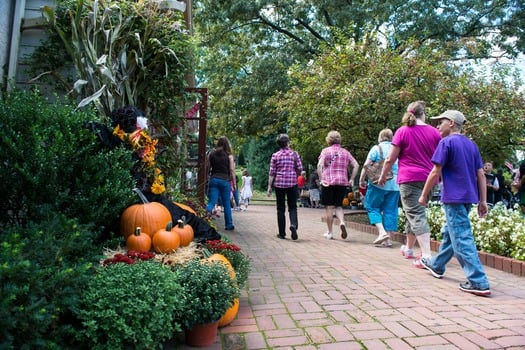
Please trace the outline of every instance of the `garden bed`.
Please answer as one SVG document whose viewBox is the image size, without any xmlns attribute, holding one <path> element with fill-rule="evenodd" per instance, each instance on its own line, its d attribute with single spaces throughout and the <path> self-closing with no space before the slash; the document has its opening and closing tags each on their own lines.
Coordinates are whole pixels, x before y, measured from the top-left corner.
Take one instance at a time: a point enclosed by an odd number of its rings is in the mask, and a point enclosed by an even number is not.
<svg viewBox="0 0 525 350">
<path fill-rule="evenodd" d="M 525 262 L 507 257 L 500 256 L 495 254 L 479 251 L 478 254 L 483 265 L 502 271 L 514 274 L 518 276 L 525 277 Z M 367 214 L 362 212 L 355 212 L 345 212 L 345 219 L 347 227 L 363 232 L 366 232 L 374 235 L 378 234 L 376 227 L 369 224 Z M 404 234 L 403 234 L 397 232 L 392 235 L 392 240 L 402 243 L 404 243 Z M 431 243 L 431 247 L 433 251 L 437 252 L 439 248 L 440 242 L 432 239 Z"/>
</svg>

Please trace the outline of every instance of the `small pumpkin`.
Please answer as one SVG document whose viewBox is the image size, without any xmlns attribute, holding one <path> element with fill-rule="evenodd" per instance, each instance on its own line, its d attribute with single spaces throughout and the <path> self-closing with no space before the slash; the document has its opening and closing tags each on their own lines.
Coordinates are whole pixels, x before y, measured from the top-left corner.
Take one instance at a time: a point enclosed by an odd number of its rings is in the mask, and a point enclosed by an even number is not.
<svg viewBox="0 0 525 350">
<path fill-rule="evenodd" d="M 149 251 L 152 245 L 152 241 L 151 237 L 147 234 L 141 231 L 141 227 L 136 227 L 134 234 L 128 236 L 126 240 L 126 246 L 129 251 Z"/>
<path fill-rule="evenodd" d="M 154 235 L 152 241 L 152 245 L 155 252 L 160 253 L 168 254 L 173 252 L 179 248 L 180 244 L 180 239 L 179 235 L 172 230 L 172 223 L 173 222 L 169 221 L 165 228 L 157 231 Z"/>
<path fill-rule="evenodd" d="M 348 192 L 347 197 L 349 200 L 353 200 L 355 195 L 354 196 L 354 192 Z"/>
<path fill-rule="evenodd" d="M 152 237 L 155 232 L 165 227 L 167 223 L 171 221 L 171 214 L 165 206 L 157 202 L 149 202 L 143 194 L 137 189 L 135 190 L 143 202 L 142 204 L 135 204 L 125 209 L 120 218 L 120 232 L 126 239 L 135 232 L 135 227 L 141 227 L 141 230 Z"/>
<path fill-rule="evenodd" d="M 214 253 L 205 260 L 207 260 L 211 262 L 215 262 L 218 261 L 226 265 L 230 273 L 230 277 L 233 279 L 237 278 L 236 277 L 235 272 L 232 265 L 228 259 L 223 255 L 218 253 Z"/>
<path fill-rule="evenodd" d="M 223 327 L 229 325 L 236 317 L 238 313 L 239 309 L 239 298 L 235 298 L 234 303 L 229 309 L 227 309 L 223 316 L 219 319 L 218 327 Z"/>
<path fill-rule="evenodd" d="M 349 199 L 345 197 L 342 202 L 342 205 L 346 207 L 347 206 L 350 204 Z"/>
<path fill-rule="evenodd" d="M 179 234 L 180 240 L 180 246 L 184 247 L 187 246 L 193 241 L 194 237 L 194 232 L 193 228 L 189 225 L 185 224 L 184 220 L 184 216 L 176 222 L 178 223 L 173 229 L 173 231 Z"/>
</svg>

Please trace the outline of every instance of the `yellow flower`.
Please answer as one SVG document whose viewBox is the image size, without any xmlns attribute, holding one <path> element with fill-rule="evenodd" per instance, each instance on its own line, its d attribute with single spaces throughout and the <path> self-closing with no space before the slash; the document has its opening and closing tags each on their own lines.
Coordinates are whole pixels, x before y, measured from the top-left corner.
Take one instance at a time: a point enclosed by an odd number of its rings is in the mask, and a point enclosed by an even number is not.
<svg viewBox="0 0 525 350">
<path fill-rule="evenodd" d="M 114 135 L 118 137 L 121 141 L 123 141 L 126 135 L 126 134 L 123 129 L 120 128 L 120 125 L 118 125 L 114 128 L 113 135 Z"/>
</svg>

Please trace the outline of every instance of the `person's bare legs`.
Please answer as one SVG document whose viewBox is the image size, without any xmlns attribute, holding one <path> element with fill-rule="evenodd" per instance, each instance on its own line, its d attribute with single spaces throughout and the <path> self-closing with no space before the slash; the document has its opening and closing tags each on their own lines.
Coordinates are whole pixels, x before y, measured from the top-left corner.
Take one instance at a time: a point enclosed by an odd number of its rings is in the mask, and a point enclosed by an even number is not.
<svg viewBox="0 0 525 350">
<path fill-rule="evenodd" d="M 329 234 L 330 233 L 332 233 L 333 223 L 333 215 L 335 207 L 336 206 L 326 206 L 325 208 L 326 216 L 326 220 Z"/>
</svg>

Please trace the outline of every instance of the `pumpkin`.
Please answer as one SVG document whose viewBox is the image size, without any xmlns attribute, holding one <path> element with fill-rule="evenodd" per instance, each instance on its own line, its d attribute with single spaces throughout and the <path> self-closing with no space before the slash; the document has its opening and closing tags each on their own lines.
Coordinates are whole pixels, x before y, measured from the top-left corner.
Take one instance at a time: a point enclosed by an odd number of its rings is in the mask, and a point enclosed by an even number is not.
<svg viewBox="0 0 525 350">
<path fill-rule="evenodd" d="M 167 223 L 171 221 L 171 215 L 168 209 L 160 203 L 156 202 L 149 202 L 143 194 L 137 189 L 136 190 L 143 203 L 141 204 L 135 204 L 125 209 L 120 218 L 120 232 L 126 239 L 135 232 L 135 227 L 141 227 L 141 230 L 152 237 L 155 232 L 165 227 Z"/>
<path fill-rule="evenodd" d="M 194 233 L 193 228 L 189 225 L 185 224 L 184 219 L 184 215 L 182 218 L 178 220 L 178 224 L 173 228 L 173 231 L 179 234 L 180 240 L 180 246 L 184 246 L 183 247 L 187 246 L 192 242 L 194 237 Z"/>
<path fill-rule="evenodd" d="M 354 194 L 353 192 L 349 192 L 347 195 L 347 198 L 350 200 L 354 199 Z"/>
<path fill-rule="evenodd" d="M 141 231 L 141 227 L 136 227 L 134 234 L 128 236 L 126 240 L 126 246 L 129 251 L 148 251 L 151 249 L 152 243 L 151 237 L 147 234 Z"/>
<path fill-rule="evenodd" d="M 233 279 L 237 278 L 236 277 L 235 272 L 232 265 L 228 259 L 223 255 L 218 253 L 214 253 L 206 259 L 207 261 L 214 262 L 218 261 L 226 265 L 230 273 L 230 277 Z"/>
<path fill-rule="evenodd" d="M 239 298 L 235 298 L 234 303 L 229 309 L 227 309 L 223 316 L 219 319 L 218 327 L 223 327 L 229 325 L 236 317 L 238 313 L 239 309 Z"/>
<path fill-rule="evenodd" d="M 342 202 L 342 205 L 346 207 L 346 205 L 347 207 L 350 203 L 348 198 L 344 198 Z"/>
<path fill-rule="evenodd" d="M 165 228 L 157 231 L 154 235 L 152 241 L 152 245 L 155 252 L 168 254 L 173 252 L 179 248 L 180 244 L 180 239 L 179 235 L 172 230 L 172 224 L 170 220 Z"/>
<path fill-rule="evenodd" d="M 178 202 L 174 202 L 174 204 L 187 211 L 195 215 L 197 215 L 197 214 L 194 209 L 189 206 Z"/>
</svg>

